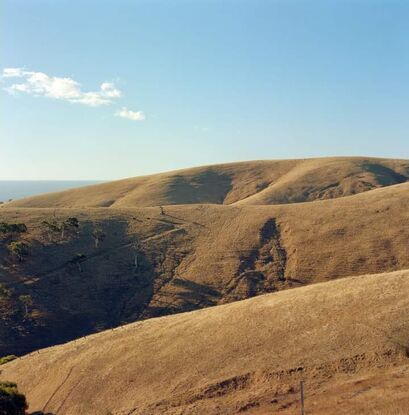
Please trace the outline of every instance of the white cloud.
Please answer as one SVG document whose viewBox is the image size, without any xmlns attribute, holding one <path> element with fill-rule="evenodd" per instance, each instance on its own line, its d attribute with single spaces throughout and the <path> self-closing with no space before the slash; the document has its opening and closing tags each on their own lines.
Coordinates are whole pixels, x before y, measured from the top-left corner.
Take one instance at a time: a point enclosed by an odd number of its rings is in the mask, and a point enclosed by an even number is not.
<svg viewBox="0 0 409 415">
<path fill-rule="evenodd" d="M 124 118 L 135 121 L 142 121 L 146 119 L 145 114 L 141 111 L 135 111 L 129 110 L 125 107 L 123 107 L 114 114 L 119 117 Z"/>
<path fill-rule="evenodd" d="M 3 75 L 1 75 L 5 78 L 12 77 L 18 77 L 22 76 L 23 69 L 21 68 L 5 68 L 3 71 Z"/>
<path fill-rule="evenodd" d="M 105 82 L 101 84 L 101 91 L 107 96 L 113 98 L 118 98 L 122 96 L 122 92 L 117 89 L 116 89 L 114 84 Z"/>
<path fill-rule="evenodd" d="M 71 78 L 65 77 L 54 77 L 41 72 L 28 71 L 21 68 L 3 68 L 2 78 L 6 79 L 15 78 L 19 78 L 19 83 L 12 84 L 4 89 L 11 94 L 24 93 L 36 96 L 42 96 L 90 106 L 98 106 L 110 104 L 122 95 L 121 91 L 117 89 L 113 83 L 105 82 L 101 84 L 99 91 L 94 91 L 86 92 L 81 89 L 81 85 L 76 81 Z"/>
</svg>

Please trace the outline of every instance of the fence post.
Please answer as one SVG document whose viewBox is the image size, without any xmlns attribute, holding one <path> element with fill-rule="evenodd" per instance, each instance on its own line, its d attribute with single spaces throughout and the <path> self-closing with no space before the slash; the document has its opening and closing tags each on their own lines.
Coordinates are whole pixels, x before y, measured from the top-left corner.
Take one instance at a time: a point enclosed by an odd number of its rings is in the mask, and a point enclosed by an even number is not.
<svg viewBox="0 0 409 415">
<path fill-rule="evenodd" d="M 300 381 L 300 390 L 301 406 L 301 415 L 305 415 L 304 408 L 304 382 L 302 381 Z"/>
</svg>

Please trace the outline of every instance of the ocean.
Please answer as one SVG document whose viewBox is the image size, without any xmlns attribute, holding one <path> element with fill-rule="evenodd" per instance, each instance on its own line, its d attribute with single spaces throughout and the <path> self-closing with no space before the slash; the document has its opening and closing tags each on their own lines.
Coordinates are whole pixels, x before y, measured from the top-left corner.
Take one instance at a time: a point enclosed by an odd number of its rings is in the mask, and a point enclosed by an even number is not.
<svg viewBox="0 0 409 415">
<path fill-rule="evenodd" d="M 12 181 L 4 181 L 0 180 L 0 201 L 5 202 L 11 199 L 12 200 L 39 194 L 64 190 L 94 184 L 101 183 L 104 181 L 78 180 L 43 180 L 39 181 L 35 180 L 31 181 L 20 180 Z"/>
</svg>

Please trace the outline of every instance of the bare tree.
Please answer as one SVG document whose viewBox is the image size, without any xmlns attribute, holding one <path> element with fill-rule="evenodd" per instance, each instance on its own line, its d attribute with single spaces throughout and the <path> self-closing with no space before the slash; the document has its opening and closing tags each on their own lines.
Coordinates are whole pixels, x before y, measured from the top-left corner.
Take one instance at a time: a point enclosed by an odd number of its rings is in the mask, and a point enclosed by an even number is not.
<svg viewBox="0 0 409 415">
<path fill-rule="evenodd" d="M 138 242 L 134 242 L 132 245 L 132 247 L 134 251 L 134 270 L 135 272 L 138 268 L 138 252 L 140 247 Z"/>
<path fill-rule="evenodd" d="M 100 243 L 105 239 L 106 235 L 103 231 L 103 230 L 100 226 L 96 226 L 92 232 L 92 235 L 94 239 L 95 246 L 96 250 L 98 248 Z"/>
<path fill-rule="evenodd" d="M 20 294 L 19 299 L 23 305 L 25 310 L 25 315 L 26 317 L 29 313 L 29 308 L 32 307 L 33 303 L 32 297 L 29 295 L 21 295 Z"/>
<path fill-rule="evenodd" d="M 82 254 L 83 253 L 78 253 L 69 261 L 68 262 L 69 264 L 77 266 L 80 273 L 82 272 L 82 266 L 81 264 L 87 259 L 86 255 Z"/>
</svg>

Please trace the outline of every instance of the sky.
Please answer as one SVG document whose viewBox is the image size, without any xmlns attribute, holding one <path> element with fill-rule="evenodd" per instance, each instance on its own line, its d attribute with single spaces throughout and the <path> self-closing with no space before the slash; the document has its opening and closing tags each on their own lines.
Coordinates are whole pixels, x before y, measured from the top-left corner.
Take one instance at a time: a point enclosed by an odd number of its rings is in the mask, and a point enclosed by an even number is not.
<svg viewBox="0 0 409 415">
<path fill-rule="evenodd" d="M 409 158 L 409 2 L 405 0 L 121 0 L 0 0 L 0 109 L 0 180 L 27 179 L 90 179 L 109 180 L 207 164 L 245 160 L 357 155 L 402 158 Z"/>
</svg>

